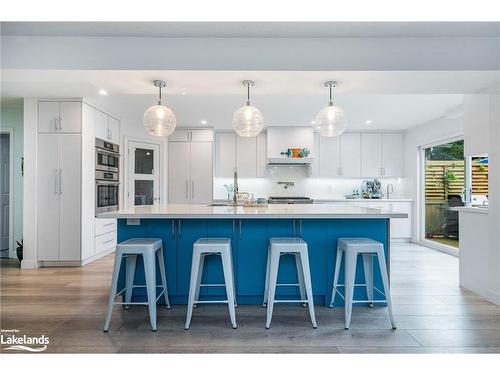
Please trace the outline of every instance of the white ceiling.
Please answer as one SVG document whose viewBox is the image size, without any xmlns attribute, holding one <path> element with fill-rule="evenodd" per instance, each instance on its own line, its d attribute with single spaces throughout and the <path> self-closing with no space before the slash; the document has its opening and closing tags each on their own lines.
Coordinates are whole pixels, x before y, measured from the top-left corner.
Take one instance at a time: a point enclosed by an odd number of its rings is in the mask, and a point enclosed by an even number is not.
<svg viewBox="0 0 500 375">
<path fill-rule="evenodd" d="M 331 79 L 337 80 L 339 85 L 335 92 L 335 103 L 345 109 L 349 117 L 349 129 L 374 129 L 397 130 L 406 129 L 447 114 L 462 103 L 463 94 L 475 92 L 499 80 L 498 72 L 368 72 L 246 71 L 114 71 L 2 70 L 2 95 L 17 97 L 84 97 L 109 111 L 123 120 L 140 124 L 145 108 L 155 103 L 157 90 L 152 84 L 152 79 L 165 79 L 168 85 L 164 93 L 165 103 L 175 111 L 180 126 L 201 126 L 201 119 L 218 129 L 230 129 L 233 112 L 245 102 L 245 89 L 240 85 L 243 79 L 254 79 L 257 85 L 252 91 L 252 101 L 263 113 L 267 125 L 305 125 L 310 123 L 321 108 L 327 104 L 328 92 L 322 83 Z M 99 89 L 105 89 L 110 95 L 98 96 Z M 369 126 L 365 124 L 366 119 L 373 122 Z"/>
<path fill-rule="evenodd" d="M 288 37 L 313 38 L 332 37 L 336 38 L 349 37 L 368 37 L 372 38 L 383 37 L 500 37 L 500 22 L 494 22 L 3 22 L 1 26 L 1 34 L 6 35 L 56 36 L 114 36 L 192 38 L 277 37 L 275 38 Z"/>
</svg>

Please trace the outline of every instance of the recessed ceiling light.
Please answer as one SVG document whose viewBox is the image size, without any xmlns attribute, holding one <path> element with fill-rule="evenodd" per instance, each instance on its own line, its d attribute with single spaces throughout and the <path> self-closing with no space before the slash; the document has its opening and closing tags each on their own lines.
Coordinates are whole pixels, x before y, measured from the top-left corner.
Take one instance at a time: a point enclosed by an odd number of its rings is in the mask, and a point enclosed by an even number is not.
<svg viewBox="0 0 500 375">
<path fill-rule="evenodd" d="M 181 95 L 184 96 L 188 93 L 185 92 L 181 92 Z"/>
<path fill-rule="evenodd" d="M 367 125 L 371 125 L 372 123 L 372 121 L 370 120 L 366 120 L 365 123 Z"/>
<path fill-rule="evenodd" d="M 205 120 L 201 120 L 201 122 L 200 120 L 201 124 L 205 125 L 206 123 L 207 125 L 207 121 Z"/>
<path fill-rule="evenodd" d="M 106 90 L 102 89 L 100 89 L 99 92 L 99 94 L 104 96 L 108 95 L 108 92 Z"/>
</svg>

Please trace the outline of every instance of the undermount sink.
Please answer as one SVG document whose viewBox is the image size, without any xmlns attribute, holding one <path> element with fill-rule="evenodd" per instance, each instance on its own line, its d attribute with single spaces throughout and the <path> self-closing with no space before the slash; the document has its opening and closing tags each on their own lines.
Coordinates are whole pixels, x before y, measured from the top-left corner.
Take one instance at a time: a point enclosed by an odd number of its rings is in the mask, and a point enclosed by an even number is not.
<svg viewBox="0 0 500 375">
<path fill-rule="evenodd" d="M 217 202 L 207 205 L 210 207 L 226 207 L 224 206 L 230 207 L 234 207 L 235 205 L 234 203 L 230 202 Z"/>
</svg>

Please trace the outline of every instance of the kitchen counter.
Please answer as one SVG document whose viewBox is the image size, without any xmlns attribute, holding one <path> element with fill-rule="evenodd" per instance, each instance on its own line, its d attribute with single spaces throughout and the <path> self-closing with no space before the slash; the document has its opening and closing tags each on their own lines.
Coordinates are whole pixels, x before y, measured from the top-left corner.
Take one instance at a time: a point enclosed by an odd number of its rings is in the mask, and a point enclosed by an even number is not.
<svg viewBox="0 0 500 375">
<path fill-rule="evenodd" d="M 354 202 L 413 202 L 413 199 L 407 198 L 393 198 L 371 199 L 366 199 L 358 198 L 354 199 L 342 198 L 339 198 L 335 199 L 314 199 L 314 203 L 324 204 L 327 203 L 332 203 L 339 202 L 343 203 Z"/>
<path fill-rule="evenodd" d="M 256 208 L 198 205 L 173 204 L 151 207 L 140 207 L 99 214 L 100 218 L 117 218 L 118 242 L 133 238 L 162 238 L 170 302 L 174 304 L 186 304 L 188 296 L 193 244 L 200 237 L 222 237 L 231 239 L 237 299 L 238 304 L 262 304 L 263 297 L 269 238 L 274 237 L 300 237 L 307 241 L 314 299 L 315 303 L 325 305 L 329 304 L 336 253 L 336 245 L 338 237 L 369 237 L 383 243 L 387 262 L 390 270 L 390 225 L 393 218 L 405 218 L 408 214 L 360 207 L 347 203 L 343 204 L 303 204 L 289 205 L 279 204 Z M 203 273 L 203 284 L 220 284 L 224 281 L 219 256 L 207 256 Z M 279 283 L 290 284 L 297 283 L 296 263 L 293 255 L 282 255 L 280 263 Z M 200 298 L 224 299 L 226 290 L 222 287 L 202 288 Z M 278 288 L 277 294 L 282 298 L 289 299 L 299 298 L 297 288 Z M 138 260 L 135 279 L 138 284 L 144 283 L 142 260 Z M 144 301 L 146 297 L 143 287 L 133 290 L 133 301 Z M 362 283 L 364 278 L 362 260 L 360 258 L 355 282 Z M 374 284 L 379 290 L 383 290 L 380 272 L 374 269 Z M 122 267 L 119 282 L 118 291 L 124 287 L 126 267 Z M 355 299 L 366 299 L 366 292 L 361 288 L 356 288 Z M 376 293 L 375 299 L 383 300 L 383 295 Z M 344 302 L 338 297 L 336 304 L 340 307 Z M 339 278 L 343 280 L 343 270 Z"/>
<path fill-rule="evenodd" d="M 313 219 L 322 218 L 326 219 L 341 218 L 377 218 L 381 219 L 396 218 L 407 218 L 408 214 L 355 206 L 348 203 L 342 204 L 274 204 L 261 207 L 227 206 L 222 206 L 178 204 L 170 204 L 158 206 L 141 206 L 98 214 L 97 217 L 102 218 L 135 219 L 157 218 L 172 219 L 242 219 L 247 218 L 258 219 L 262 218 L 271 219 Z"/>
<path fill-rule="evenodd" d="M 452 211 L 465 212 L 469 213 L 488 214 L 488 208 L 487 206 L 483 208 L 481 207 L 465 206 L 461 206 L 463 207 L 450 207 L 449 210 Z"/>
</svg>

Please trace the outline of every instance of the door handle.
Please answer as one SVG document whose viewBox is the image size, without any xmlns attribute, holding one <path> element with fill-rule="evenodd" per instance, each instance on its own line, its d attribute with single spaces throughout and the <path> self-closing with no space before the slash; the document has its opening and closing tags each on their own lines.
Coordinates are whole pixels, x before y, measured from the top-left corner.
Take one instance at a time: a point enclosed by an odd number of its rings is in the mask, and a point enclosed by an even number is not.
<svg viewBox="0 0 500 375">
<path fill-rule="evenodd" d="M 62 169 L 59 169 L 59 194 L 62 194 Z"/>
<path fill-rule="evenodd" d="M 54 126 L 55 130 L 59 130 L 59 119 L 57 116 L 54 120 Z"/>
<path fill-rule="evenodd" d="M 299 220 L 299 237 L 302 237 L 302 220 Z"/>
<path fill-rule="evenodd" d="M 63 117 L 59 116 L 59 130 L 62 130 L 62 118 Z"/>
<path fill-rule="evenodd" d="M 178 220 L 178 228 L 179 234 L 178 238 L 180 239 L 182 238 L 181 225 L 181 220 Z"/>
<path fill-rule="evenodd" d="M 191 183 L 192 187 L 191 185 L 192 189 L 192 199 L 196 198 L 195 197 L 195 191 L 194 184 L 194 180 L 192 180 Z"/>
<path fill-rule="evenodd" d="M 175 220 L 172 220 L 171 233 L 171 238 L 174 239 L 175 239 Z"/>
<path fill-rule="evenodd" d="M 296 237 L 296 224 L 295 220 L 296 219 L 292 220 L 293 232 L 293 237 Z"/>
<path fill-rule="evenodd" d="M 54 178 L 54 192 L 55 194 L 59 194 L 58 188 L 59 184 L 59 180 L 58 182 L 59 176 L 59 170 L 57 169 L 55 169 Z"/>
<path fill-rule="evenodd" d="M 188 180 L 186 180 L 185 183 L 185 198 L 187 199 L 189 198 L 188 193 Z"/>
<path fill-rule="evenodd" d="M 232 236 L 234 239 L 235 235 L 235 221 L 233 218 L 232 223 Z"/>
<path fill-rule="evenodd" d="M 241 241 L 242 237 L 242 221 L 240 218 L 239 223 L 239 238 Z"/>
</svg>

